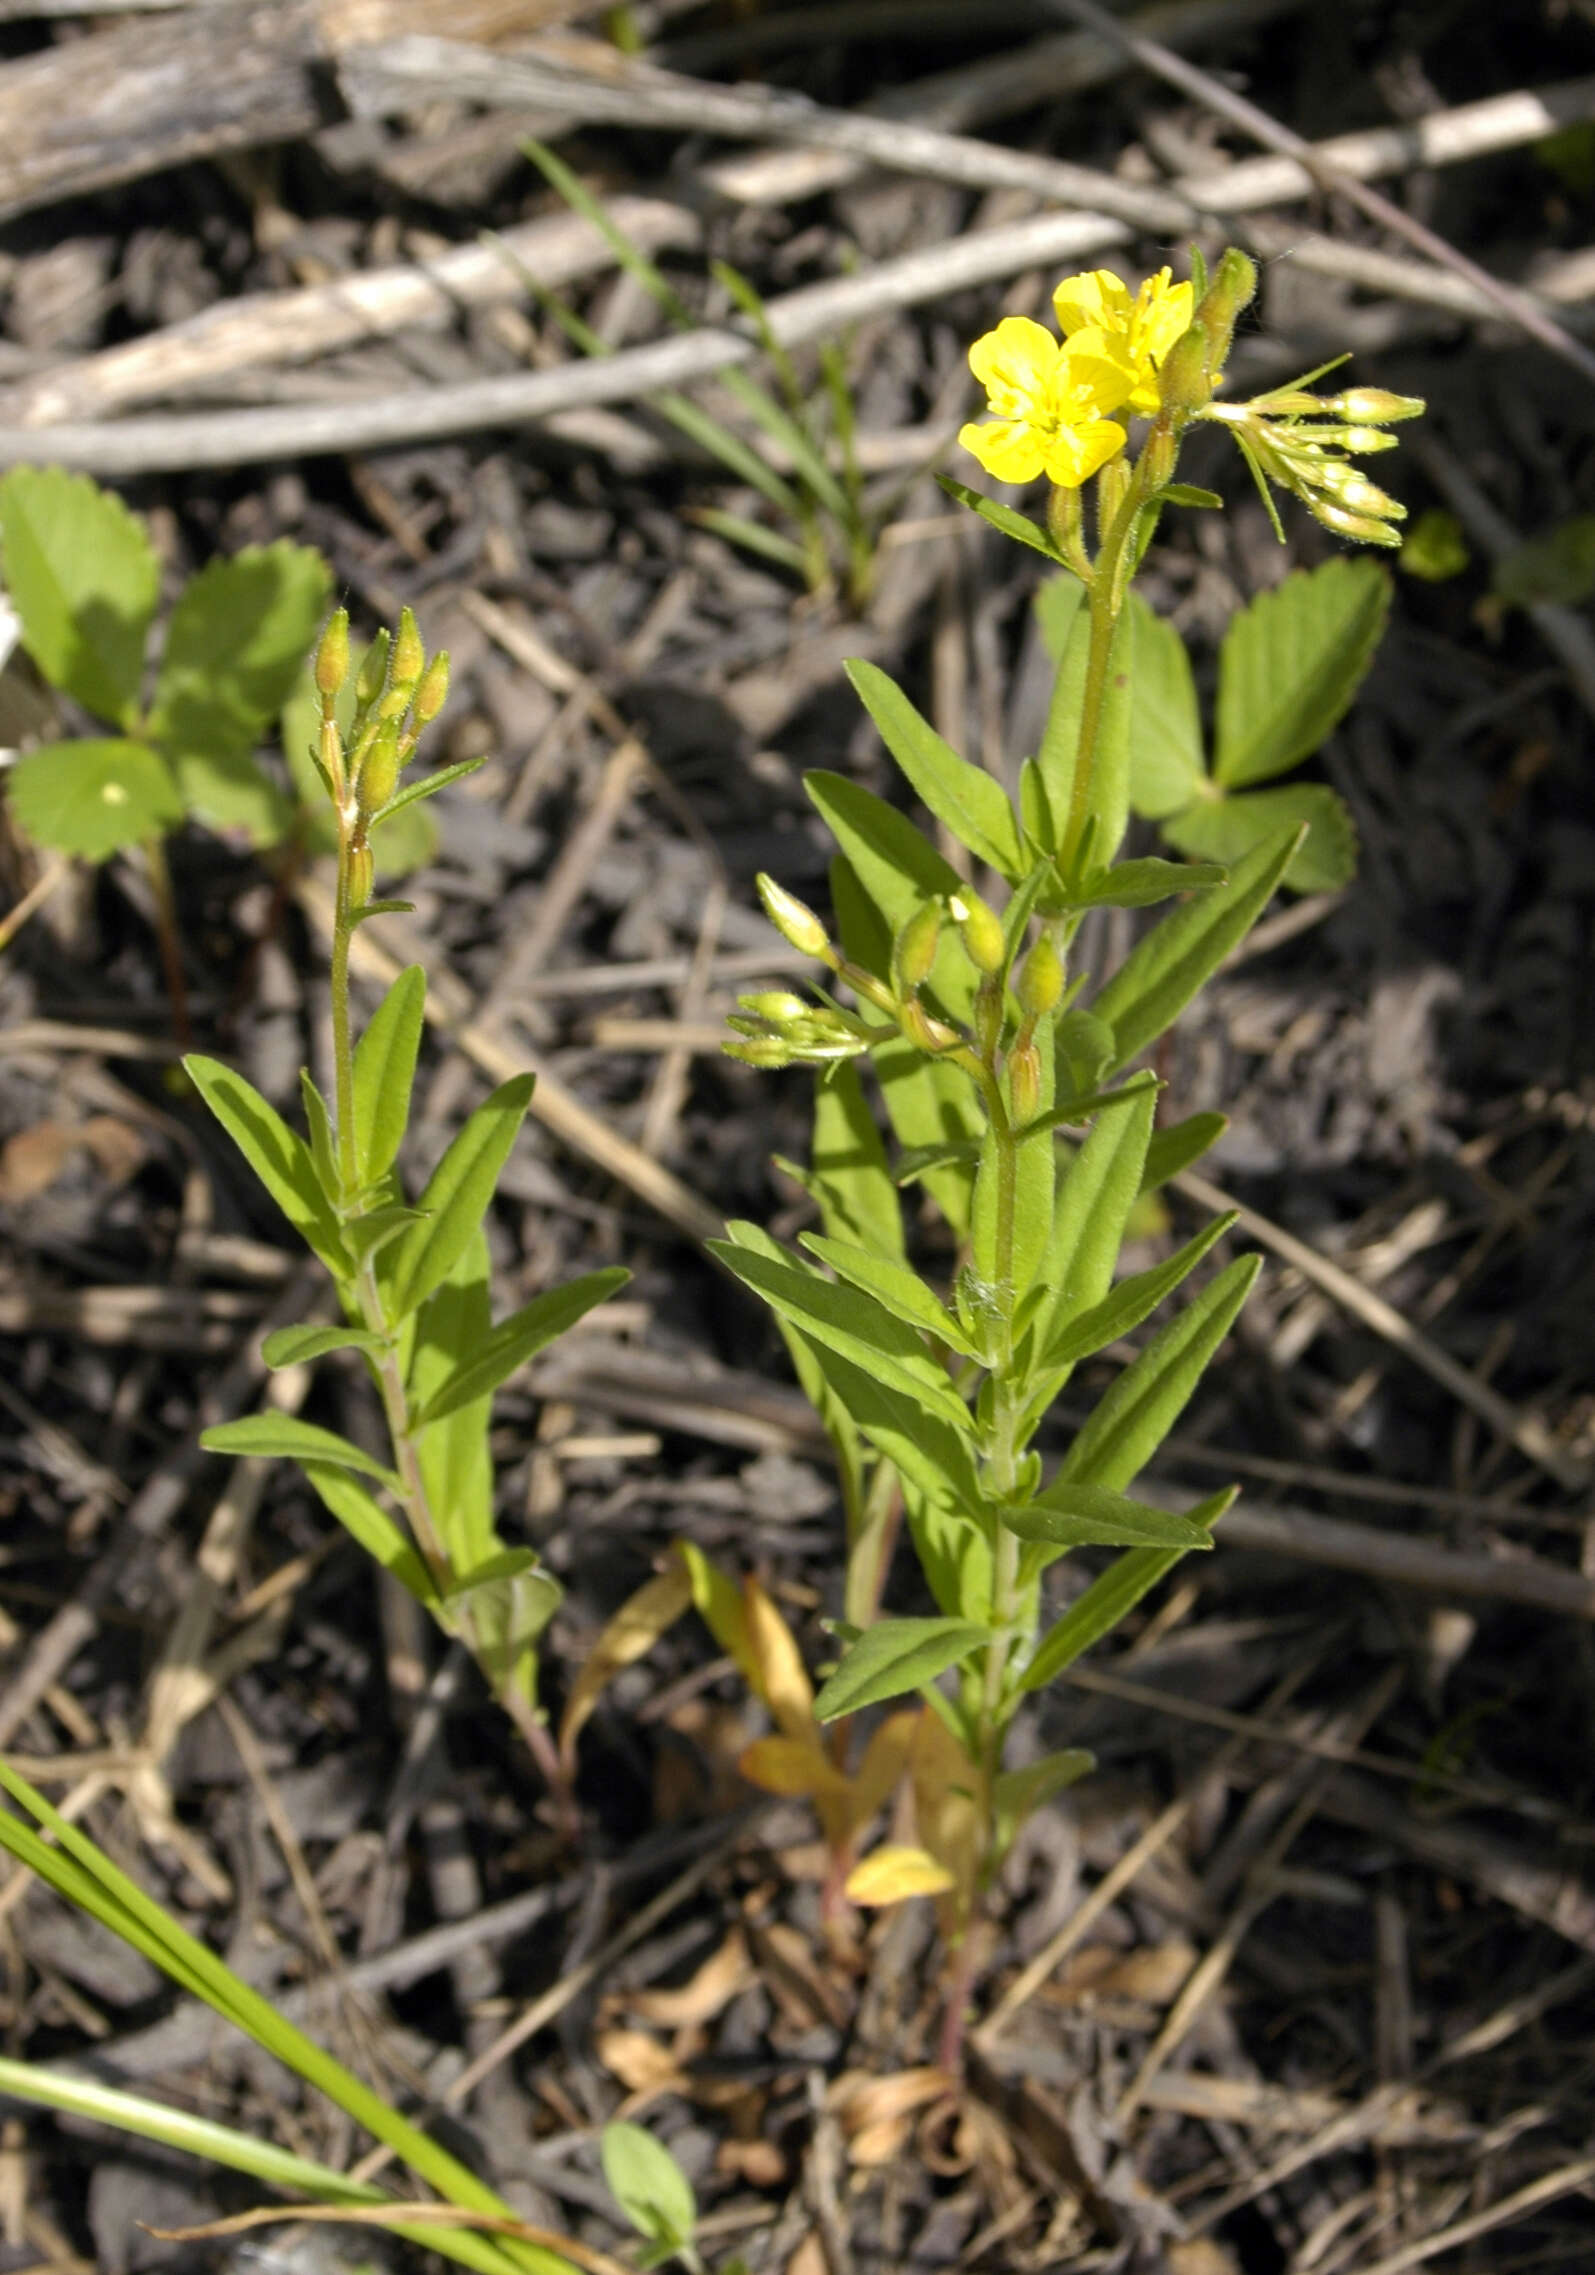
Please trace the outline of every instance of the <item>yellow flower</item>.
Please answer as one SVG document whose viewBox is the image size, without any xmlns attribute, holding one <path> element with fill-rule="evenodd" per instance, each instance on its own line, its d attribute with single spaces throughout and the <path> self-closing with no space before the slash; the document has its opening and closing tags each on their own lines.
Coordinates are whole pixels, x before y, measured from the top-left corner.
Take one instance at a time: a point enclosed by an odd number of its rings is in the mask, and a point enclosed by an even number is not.
<svg viewBox="0 0 1595 2275">
<path fill-rule="evenodd" d="M 970 367 L 988 392 L 992 422 L 965 424 L 958 438 L 989 474 L 1000 480 L 1026 484 L 1044 473 L 1059 487 L 1076 488 L 1125 446 L 1126 431 L 1103 415 L 1129 396 L 1133 376 L 1120 349 L 1092 332 L 1064 344 L 1031 318 L 1008 316 L 969 350 Z"/>
<path fill-rule="evenodd" d="M 1161 407 L 1158 373 L 1167 354 L 1192 321 L 1194 294 L 1191 282 L 1172 284 L 1170 268 L 1165 267 L 1142 284 L 1133 299 L 1126 285 L 1112 272 L 1097 269 L 1063 280 L 1054 292 L 1054 309 L 1066 339 L 1089 333 L 1121 349 L 1130 368 L 1132 383 L 1112 409 L 1125 402 L 1136 413 L 1153 417 Z"/>
</svg>

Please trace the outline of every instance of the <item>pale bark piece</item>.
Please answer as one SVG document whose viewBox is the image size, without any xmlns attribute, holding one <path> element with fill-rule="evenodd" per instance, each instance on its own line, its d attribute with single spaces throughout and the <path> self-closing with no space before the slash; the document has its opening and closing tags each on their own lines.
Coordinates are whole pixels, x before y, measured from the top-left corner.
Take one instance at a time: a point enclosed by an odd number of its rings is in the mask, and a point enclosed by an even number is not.
<svg viewBox="0 0 1595 2275">
<path fill-rule="evenodd" d="M 0 67 L 0 219 L 214 153 L 292 140 L 329 123 L 327 73 L 344 49 L 435 28 L 439 14 L 432 0 L 240 0 L 156 16 L 135 18 Z M 455 37 L 489 43 L 524 36 L 587 13 L 592 0 L 452 0 L 448 26 Z"/>
</svg>

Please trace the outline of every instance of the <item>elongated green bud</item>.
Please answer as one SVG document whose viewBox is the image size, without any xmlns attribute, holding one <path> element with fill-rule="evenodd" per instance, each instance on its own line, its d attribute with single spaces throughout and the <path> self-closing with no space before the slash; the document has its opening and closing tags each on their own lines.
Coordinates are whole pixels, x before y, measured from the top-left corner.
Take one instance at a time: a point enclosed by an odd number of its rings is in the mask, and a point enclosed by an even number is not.
<svg viewBox="0 0 1595 2275">
<path fill-rule="evenodd" d="M 1055 1008 L 1063 993 L 1065 981 L 1064 968 L 1056 948 L 1048 936 L 1042 935 L 1031 949 L 1015 982 L 1015 994 L 1022 1010 L 1029 1019 L 1044 1016 Z"/>
<path fill-rule="evenodd" d="M 1240 248 L 1228 247 L 1217 265 L 1196 312 L 1196 321 L 1206 328 L 1208 340 L 1208 372 L 1216 380 L 1228 356 L 1235 323 L 1256 294 L 1257 274 L 1255 263 Z"/>
<path fill-rule="evenodd" d="M 1326 500 L 1310 496 L 1306 501 L 1317 520 L 1325 527 L 1338 534 L 1357 541 L 1399 548 L 1402 542 L 1400 532 L 1386 521 L 1353 512 Z"/>
<path fill-rule="evenodd" d="M 350 848 L 348 859 L 349 891 L 351 904 L 356 908 L 363 907 L 370 897 L 374 876 L 374 864 L 372 852 L 368 843 L 362 841 Z"/>
<path fill-rule="evenodd" d="M 367 709 L 376 701 L 386 682 L 390 636 L 386 629 L 379 629 L 362 663 L 357 682 L 357 703 L 361 709 Z"/>
<path fill-rule="evenodd" d="M 969 889 L 962 888 L 949 901 L 949 911 L 959 928 L 962 944 L 976 970 L 988 978 L 1002 970 L 1005 952 L 1003 926 L 988 905 Z"/>
<path fill-rule="evenodd" d="M 395 686 L 412 690 L 420 679 L 426 661 L 424 648 L 413 613 L 406 605 L 401 611 L 399 627 L 392 649 L 391 677 Z"/>
<path fill-rule="evenodd" d="M 1382 425 L 1404 421 L 1422 415 L 1426 408 L 1425 399 L 1400 395 L 1384 389 L 1357 386 L 1327 400 L 1321 407 L 1332 415 L 1357 422 Z"/>
<path fill-rule="evenodd" d="M 1038 1050 L 1033 1042 L 1015 1046 L 1009 1053 L 1007 1065 L 1011 1114 L 1015 1122 L 1022 1124 L 1032 1119 L 1038 1110 L 1040 1093 L 1040 1059 Z"/>
<path fill-rule="evenodd" d="M 790 946 L 799 952 L 830 962 L 830 944 L 824 926 L 814 912 L 767 874 L 761 872 L 756 881 L 762 904 L 769 920 Z"/>
<path fill-rule="evenodd" d="M 940 904 L 931 900 L 925 903 L 907 920 L 898 933 L 893 952 L 894 973 L 901 991 L 911 992 L 920 987 L 929 977 L 934 965 L 940 938 L 942 915 Z"/>
<path fill-rule="evenodd" d="M 785 1025 L 797 1020 L 807 1019 L 812 1015 L 813 1006 L 794 992 L 786 990 L 771 990 L 737 997 L 738 1003 L 743 1010 L 774 1025 Z"/>
<path fill-rule="evenodd" d="M 397 786 L 401 763 L 397 722 L 385 719 L 377 730 L 362 764 L 357 786 L 360 809 L 368 818 L 378 813 L 392 797 Z"/>
<path fill-rule="evenodd" d="M 350 657 L 349 620 L 347 609 L 338 608 L 328 621 L 317 649 L 314 668 L 315 686 L 325 705 L 330 704 L 340 690 L 347 675 Z"/>
<path fill-rule="evenodd" d="M 425 727 L 437 717 L 446 704 L 450 681 L 450 664 L 448 651 L 440 650 L 427 664 L 414 698 L 414 718 L 417 728 Z"/>
<path fill-rule="evenodd" d="M 1164 408 L 1185 411 L 1202 409 L 1211 398 L 1210 339 L 1207 325 L 1197 320 L 1175 341 L 1164 361 L 1158 380 L 1159 391 Z"/>
</svg>

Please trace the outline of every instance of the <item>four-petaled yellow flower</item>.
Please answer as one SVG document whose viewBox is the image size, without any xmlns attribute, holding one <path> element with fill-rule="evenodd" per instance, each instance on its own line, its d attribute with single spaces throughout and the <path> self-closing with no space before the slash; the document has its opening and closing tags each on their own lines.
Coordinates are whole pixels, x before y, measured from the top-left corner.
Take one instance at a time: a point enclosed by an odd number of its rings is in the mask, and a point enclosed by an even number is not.
<svg viewBox="0 0 1595 2275">
<path fill-rule="evenodd" d="M 1168 352 L 1193 321 L 1194 287 L 1189 281 L 1174 285 L 1167 266 L 1142 283 L 1134 297 L 1115 273 L 1100 269 L 1064 279 L 1054 291 L 1054 308 L 1065 339 L 1090 337 L 1122 352 L 1131 370 L 1132 383 L 1121 403 L 1137 414 L 1154 417 L 1161 407 L 1158 373 Z"/>
<path fill-rule="evenodd" d="M 958 439 L 994 478 L 1024 484 L 1044 473 L 1059 487 L 1075 489 L 1125 446 L 1126 430 L 1105 415 L 1131 397 L 1134 373 L 1120 346 L 1092 330 L 1063 343 L 1040 324 L 1026 317 L 1007 317 L 968 351 L 971 368 L 988 392 L 991 422 L 965 424 Z"/>
</svg>

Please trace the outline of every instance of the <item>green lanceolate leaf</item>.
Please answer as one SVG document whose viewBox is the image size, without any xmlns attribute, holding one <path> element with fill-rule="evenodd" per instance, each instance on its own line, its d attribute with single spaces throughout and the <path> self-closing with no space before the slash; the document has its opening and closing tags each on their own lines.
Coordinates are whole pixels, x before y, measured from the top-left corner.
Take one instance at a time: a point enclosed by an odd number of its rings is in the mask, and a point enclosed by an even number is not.
<svg viewBox="0 0 1595 2275">
<path fill-rule="evenodd" d="M 0 541 L 5 583 L 21 618 L 23 643 L 45 677 L 98 717 L 128 729 L 137 719 L 147 637 L 159 594 L 159 564 L 142 525 L 118 499 L 88 479 L 56 467 L 15 466 L 0 481 Z"/>
<path fill-rule="evenodd" d="M 329 1201 L 318 1180 L 310 1150 L 245 1078 L 215 1060 L 189 1053 L 183 1065 L 204 1100 L 289 1221 L 334 1275 L 347 1276 L 350 1261 Z"/>
<path fill-rule="evenodd" d="M 427 1502 L 449 1570 L 457 1575 L 489 1562 L 503 1547 L 495 1529 L 494 1478 L 489 1443 L 491 1396 L 486 1392 L 414 1434 Z M 466 1354 L 480 1350 L 492 1333 L 490 1263 L 485 1232 L 475 1225 L 444 1281 L 423 1300 L 409 1322 L 405 1401 L 412 1414 L 423 1411 Z"/>
<path fill-rule="evenodd" d="M 697 2206 L 691 2183 L 669 2151 L 640 2126 L 624 2121 L 611 2121 L 601 2134 L 601 2158 L 607 2186 L 630 2225 L 647 2240 L 674 2250 L 691 2243 L 697 2223 Z"/>
<path fill-rule="evenodd" d="M 1098 1116 L 1083 1144 L 1062 1168 L 1048 1248 L 1038 1279 L 1055 1293 L 1033 1328 L 1034 1348 L 1041 1349 L 1062 1324 L 1102 1301 L 1108 1293 L 1129 1215 L 1138 1197 L 1157 1099 L 1157 1084 L 1145 1077 L 1137 1087 L 1127 1086 Z"/>
<path fill-rule="evenodd" d="M 1307 836 L 1286 869 L 1281 883 L 1303 893 L 1341 890 L 1355 875 L 1358 846 L 1355 824 L 1344 800 L 1327 784 L 1299 783 L 1272 789 L 1243 792 L 1217 800 L 1205 799 L 1162 822 L 1164 836 L 1179 850 L 1230 864 L 1286 827 L 1306 826 Z"/>
<path fill-rule="evenodd" d="M 1095 1756 L 1083 1749 L 1066 1749 L 1048 1754 L 1025 1766 L 1000 1773 L 993 1783 L 992 1800 L 999 1855 L 1005 1852 L 1026 1820 L 1040 1807 L 1096 1769 Z"/>
<path fill-rule="evenodd" d="M 848 778 L 819 769 L 804 776 L 804 788 L 832 831 L 858 881 L 893 937 L 926 902 L 956 894 L 962 880 L 906 816 Z M 976 977 L 951 925 L 944 929 L 928 985 L 953 1018 L 966 1020 L 973 1002 Z"/>
<path fill-rule="evenodd" d="M 349 1470 L 318 1460 L 301 1460 L 300 1466 L 327 1510 L 341 1523 L 364 1553 L 391 1575 L 433 1616 L 441 1616 L 441 1601 L 435 1584 L 420 1554 L 398 1521 L 360 1484 Z"/>
<path fill-rule="evenodd" d="M 500 1173 L 512 1147 L 534 1089 L 533 1075 L 516 1075 L 498 1087 L 470 1117 L 440 1160 L 418 1202 L 427 1220 L 413 1228 L 398 1249 L 392 1268 L 392 1299 L 395 1317 L 406 1316 L 446 1279 L 484 1219 Z"/>
<path fill-rule="evenodd" d="M 1115 1069 L 1126 1066 L 1167 1029 L 1250 930 L 1272 896 L 1297 850 L 1300 832 L 1293 829 L 1263 843 L 1236 865 L 1227 887 L 1174 910 L 1152 929 L 1095 999 L 1091 1009 L 1111 1026 L 1115 1037 Z"/>
<path fill-rule="evenodd" d="M 880 1381 L 900 1391 L 928 1414 L 963 1432 L 971 1428 L 969 1413 L 915 1331 L 858 1288 L 829 1282 L 782 1252 L 774 1258 L 746 1237 L 759 1228 L 732 1222 L 729 1240 L 707 1242 L 708 1250 L 806 1336 L 877 1376 Z"/>
<path fill-rule="evenodd" d="M 393 1203 L 379 1206 L 358 1217 L 347 1220 L 343 1227 L 344 1238 L 357 1263 L 378 1256 L 385 1247 L 412 1227 L 424 1222 L 424 1211 L 403 1204 Z"/>
<path fill-rule="evenodd" d="M 8 797 L 13 816 L 31 840 L 50 850 L 98 862 L 177 827 L 183 821 L 183 802 L 167 762 L 149 745 L 131 740 L 109 738 L 62 741 L 23 755 L 8 772 Z"/>
<path fill-rule="evenodd" d="M 844 668 L 888 749 L 923 802 L 970 852 L 1015 882 L 1024 866 L 1012 809 L 1002 787 L 982 768 L 964 759 L 930 726 L 891 678 L 869 661 L 852 658 Z"/>
<path fill-rule="evenodd" d="M 411 1091 L 425 1015 L 426 978 L 422 967 L 410 966 L 394 981 L 364 1032 L 353 1056 L 356 1161 L 363 1188 L 375 1185 L 394 1164 L 407 1126 Z"/>
<path fill-rule="evenodd" d="M 200 1443 L 206 1450 L 246 1458 L 282 1458 L 351 1470 L 374 1478 L 397 1497 L 403 1495 L 400 1481 L 390 1469 L 337 1433 L 289 1416 L 262 1412 L 209 1428 L 201 1434 Z"/>
<path fill-rule="evenodd" d="M 1221 648 L 1213 778 L 1226 789 L 1240 788 L 1282 773 L 1316 750 L 1347 709 L 1370 664 L 1387 619 L 1390 590 L 1389 576 L 1372 560 L 1336 555 L 1312 572 L 1294 572 L 1272 591 L 1261 595 L 1233 619 Z"/>
<path fill-rule="evenodd" d="M 851 1645 L 815 1700 L 815 1718 L 825 1723 L 871 1705 L 916 1691 L 990 1640 L 991 1630 L 980 1623 L 952 1618 L 893 1618 L 881 1620 Z"/>
<path fill-rule="evenodd" d="M 285 1327 L 265 1337 L 260 1353 L 268 1369 L 279 1370 L 310 1362 L 335 1350 L 354 1349 L 370 1354 L 379 1354 L 385 1347 L 384 1339 L 373 1331 L 346 1325 Z"/>
<path fill-rule="evenodd" d="M 1173 625 L 1155 613 L 1137 593 L 1127 602 L 1136 619 L 1135 678 L 1131 697 L 1130 732 L 1131 803 L 1136 814 L 1155 821 L 1183 809 L 1208 791 L 1196 687 L 1184 642 Z"/>
<path fill-rule="evenodd" d="M 485 755 L 460 761 L 414 778 L 399 789 L 381 809 L 373 824 L 373 831 L 387 831 L 396 817 L 421 801 L 432 798 L 450 784 L 476 772 L 485 762 Z M 389 865 L 397 869 L 398 864 L 390 853 Z M 379 840 L 373 837 L 374 848 Z"/>
<path fill-rule="evenodd" d="M 1064 1550 L 1088 1546 L 1172 1548 L 1181 1552 L 1212 1547 L 1210 1533 L 1190 1517 L 1136 1501 L 1104 1488 L 1059 1481 L 1024 1507 L 1001 1510 L 1000 1522 L 1023 1541 Z"/>
<path fill-rule="evenodd" d="M 1076 576 L 1071 572 L 1042 581 L 1036 590 L 1033 606 L 1045 647 L 1055 667 L 1062 667 L 1075 626 L 1085 602 L 1085 589 Z"/>
<path fill-rule="evenodd" d="M 619 1267 L 597 1271 L 539 1296 L 504 1320 L 458 1364 L 429 1398 L 417 1421 L 417 1427 L 426 1427 L 482 1397 L 488 1396 L 538 1352 L 559 1337 L 588 1312 L 627 1283 L 631 1274 Z"/>
<path fill-rule="evenodd" d="M 790 1327 L 788 1336 L 804 1343 L 833 1396 L 856 1428 L 927 1500 L 956 1508 L 963 1529 L 971 1530 L 969 1512 L 980 1506 L 982 1498 L 967 1433 L 927 1413 L 922 1405 L 874 1368 L 844 1357 L 825 1344 Z"/>
<path fill-rule="evenodd" d="M 1261 1266 L 1260 1256 L 1241 1256 L 1217 1275 L 1123 1372 L 1089 1417 L 1066 1454 L 1061 1473 L 1067 1480 L 1125 1490 L 1166 1437 L 1234 1321 Z"/>
<path fill-rule="evenodd" d="M 809 1233 L 800 1236 L 801 1244 L 833 1269 L 839 1278 L 871 1295 L 898 1319 L 971 1358 L 980 1355 L 960 1324 L 911 1268 L 853 1244 Z"/>
<path fill-rule="evenodd" d="M 1136 1605 L 1182 1559 L 1185 1549 L 1129 1549 L 1100 1575 L 1043 1637 L 1019 1686 L 1024 1693 L 1034 1692 L 1052 1681 L 1119 1624 Z M 1186 1513 L 1189 1522 L 1210 1531 L 1235 1500 L 1237 1489 L 1230 1486 Z"/>
<path fill-rule="evenodd" d="M 1227 884 L 1226 868 L 1216 863 L 1172 863 L 1153 857 L 1131 860 L 1098 872 L 1068 892 L 1069 906 L 1079 908 L 1096 906 L 1141 907 L 1154 905 L 1187 892 L 1210 892 Z M 1165 825 L 1165 834 L 1178 844 L 1172 829 Z"/>
<path fill-rule="evenodd" d="M 945 475 L 937 475 L 937 482 L 944 492 L 1003 534 L 1043 554 L 1050 560 L 1061 563 L 1062 557 L 1048 534 L 1042 527 L 1001 502 L 990 498 Z"/>
<path fill-rule="evenodd" d="M 905 1261 L 902 1211 L 886 1151 L 855 1065 L 841 1063 L 816 1088 L 810 1154 L 810 1187 L 821 1208 L 825 1231 L 836 1238 L 850 1239 L 880 1255 Z"/>
<path fill-rule="evenodd" d="M 312 1160 L 322 1192 L 339 1204 L 343 1198 L 343 1182 L 339 1166 L 330 1112 L 308 1069 L 301 1066 L 299 1080 Z"/>
<path fill-rule="evenodd" d="M 1148 1146 L 1140 1187 L 1141 1194 L 1154 1191 L 1202 1157 L 1228 1128 L 1228 1117 L 1215 1112 L 1205 1112 L 1193 1115 L 1165 1129 L 1154 1131 Z"/>
<path fill-rule="evenodd" d="M 1234 1212 L 1213 1220 L 1169 1259 L 1121 1281 L 1105 1299 L 1082 1312 L 1073 1314 L 1055 1328 L 1039 1361 L 1047 1369 L 1067 1367 L 1104 1348 L 1142 1323 L 1181 1283 L 1214 1244 L 1236 1222 Z"/>
</svg>

